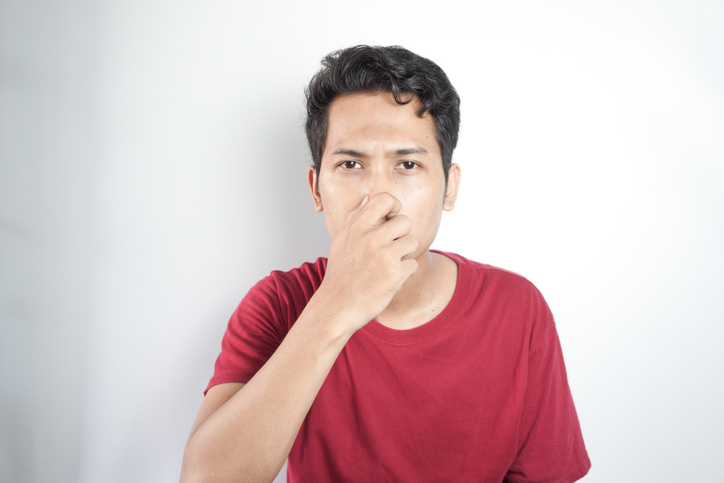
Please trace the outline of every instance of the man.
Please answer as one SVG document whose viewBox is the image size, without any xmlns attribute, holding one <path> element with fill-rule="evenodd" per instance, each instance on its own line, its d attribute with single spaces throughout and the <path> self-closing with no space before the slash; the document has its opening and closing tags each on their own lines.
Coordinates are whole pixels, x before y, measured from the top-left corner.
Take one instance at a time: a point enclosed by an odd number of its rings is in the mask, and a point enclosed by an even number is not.
<svg viewBox="0 0 724 483">
<path fill-rule="evenodd" d="M 288 481 L 403 481 L 572 482 L 584 476 L 590 467 L 570 393 L 553 319 L 540 293 L 523 277 L 451 254 L 428 250 L 438 230 L 442 211 L 455 207 L 461 169 L 451 161 L 459 126 L 459 98 L 442 70 L 430 61 L 401 48 L 359 46 L 330 54 L 307 90 L 307 134 L 314 163 L 307 177 L 316 209 L 323 212 L 332 241 L 328 256 L 289 272 L 274 272 L 251 289 L 230 320 L 213 376 L 188 441 L 182 471 L 182 481 L 271 481 L 288 458 Z"/>
</svg>

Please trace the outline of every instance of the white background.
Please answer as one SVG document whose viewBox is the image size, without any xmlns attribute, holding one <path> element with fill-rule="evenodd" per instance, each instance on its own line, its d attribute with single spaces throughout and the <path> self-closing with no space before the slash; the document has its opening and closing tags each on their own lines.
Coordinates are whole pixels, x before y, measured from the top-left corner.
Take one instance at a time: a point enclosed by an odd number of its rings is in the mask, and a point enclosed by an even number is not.
<svg viewBox="0 0 724 483">
<path fill-rule="evenodd" d="M 309 159 L 303 135 L 303 88 L 327 52 L 356 43 L 400 44 L 439 63 L 462 97 L 462 128 L 454 160 L 462 166 L 463 178 L 457 210 L 446 215 L 435 246 L 524 274 L 541 289 L 556 315 L 574 397 L 593 466 L 586 482 L 724 482 L 724 327 L 724 4 L 719 1 L 474 2 L 448 1 L 285 2 L 124 0 L 57 2 L 1 0 L 0 11 L 0 482 L 153 483 L 177 480 L 185 440 L 208 381 L 228 317 L 250 286 L 273 269 L 288 269 L 327 253 L 328 239 L 321 215 L 315 212 L 304 181 Z"/>
</svg>

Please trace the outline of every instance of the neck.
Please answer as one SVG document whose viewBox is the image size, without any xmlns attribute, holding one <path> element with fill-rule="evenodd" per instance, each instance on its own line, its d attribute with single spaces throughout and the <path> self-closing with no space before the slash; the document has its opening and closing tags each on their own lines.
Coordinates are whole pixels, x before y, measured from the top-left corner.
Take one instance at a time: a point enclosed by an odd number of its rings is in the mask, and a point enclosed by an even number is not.
<svg viewBox="0 0 724 483">
<path fill-rule="evenodd" d="M 431 320 L 443 310 L 452 297 L 457 279 L 457 266 L 455 262 L 441 254 L 427 251 L 418 258 L 418 270 L 406 282 L 387 307 L 376 319 L 381 324 L 394 329 L 402 330 L 417 327 Z"/>
</svg>

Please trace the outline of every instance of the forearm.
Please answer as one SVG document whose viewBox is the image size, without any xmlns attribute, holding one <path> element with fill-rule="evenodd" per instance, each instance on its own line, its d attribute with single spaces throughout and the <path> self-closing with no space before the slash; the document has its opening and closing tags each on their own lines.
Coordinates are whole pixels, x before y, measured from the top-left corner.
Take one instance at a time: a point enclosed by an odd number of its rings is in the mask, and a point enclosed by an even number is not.
<svg viewBox="0 0 724 483">
<path fill-rule="evenodd" d="M 272 481 L 288 456 L 302 423 L 337 357 L 353 333 L 383 311 L 408 278 L 418 269 L 417 261 L 410 257 L 418 246 L 417 240 L 409 234 L 411 221 L 399 213 L 401 202 L 388 193 L 381 193 L 371 198 L 365 197 L 357 208 L 348 214 L 346 225 L 333 239 L 323 281 L 288 334 L 273 355 L 251 380 L 233 395 L 217 399 L 205 399 L 187 445 L 182 468 L 182 482 L 187 483 L 210 481 L 216 483 L 256 481 Z"/>
<path fill-rule="evenodd" d="M 198 482 L 211 480 L 215 483 L 250 481 L 270 481 L 275 477 L 289 453 L 303 421 L 334 362 L 353 332 L 334 329 L 344 326 L 339 320 L 330 320 L 341 315 L 331 313 L 323 303 L 316 303 L 313 299 L 270 359 L 247 384 L 196 429 L 189 439 L 185 453 L 182 471 L 182 482 Z"/>
</svg>

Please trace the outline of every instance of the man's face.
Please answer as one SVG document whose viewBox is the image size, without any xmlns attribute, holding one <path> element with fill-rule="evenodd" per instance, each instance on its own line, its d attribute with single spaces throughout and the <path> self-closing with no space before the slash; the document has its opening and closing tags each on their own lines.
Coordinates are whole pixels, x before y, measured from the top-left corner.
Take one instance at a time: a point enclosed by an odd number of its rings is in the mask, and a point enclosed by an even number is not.
<svg viewBox="0 0 724 483">
<path fill-rule="evenodd" d="M 332 238 L 342 229 L 351 211 L 358 207 L 365 197 L 387 192 L 399 199 L 402 205 L 400 213 L 410 218 L 412 222 L 410 233 L 418 239 L 419 247 L 413 258 L 425 253 L 432 243 L 438 231 L 442 210 L 452 210 L 456 199 L 460 170 L 454 163 L 450 168 L 447 187 L 433 121 L 429 114 L 417 117 L 421 102 L 416 98 L 406 105 L 397 104 L 390 93 L 356 94 L 339 97 L 330 104 L 327 137 L 318 178 L 314 169 L 310 167 L 309 180 L 317 211 L 324 211 L 327 228 Z"/>
</svg>

